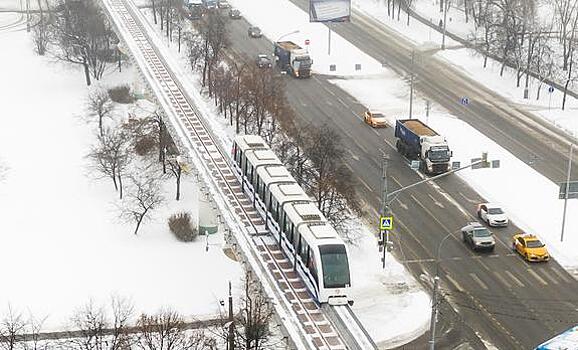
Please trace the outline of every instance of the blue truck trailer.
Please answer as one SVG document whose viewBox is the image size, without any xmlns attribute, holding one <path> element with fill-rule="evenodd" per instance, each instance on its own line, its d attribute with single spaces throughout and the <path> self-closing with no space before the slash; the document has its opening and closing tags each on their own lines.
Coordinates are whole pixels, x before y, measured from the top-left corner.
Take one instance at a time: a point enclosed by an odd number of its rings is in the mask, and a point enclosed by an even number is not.
<svg viewBox="0 0 578 350">
<path fill-rule="evenodd" d="M 291 41 L 281 41 L 274 44 L 274 53 L 276 57 L 277 66 L 283 71 L 297 78 L 307 78 L 311 76 L 311 67 L 313 63 L 307 51 Z"/>
<path fill-rule="evenodd" d="M 445 138 L 424 123 L 418 119 L 401 119 L 396 121 L 395 133 L 397 150 L 403 155 L 412 160 L 420 160 L 420 169 L 427 174 L 440 174 L 450 170 L 450 160 L 452 153 Z"/>
</svg>

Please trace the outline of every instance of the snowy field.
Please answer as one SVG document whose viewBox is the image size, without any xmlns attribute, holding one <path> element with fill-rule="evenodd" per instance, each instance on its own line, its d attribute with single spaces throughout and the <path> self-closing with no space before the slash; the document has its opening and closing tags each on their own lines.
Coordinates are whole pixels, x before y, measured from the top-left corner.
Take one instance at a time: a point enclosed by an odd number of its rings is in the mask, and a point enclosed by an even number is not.
<svg viewBox="0 0 578 350">
<path fill-rule="evenodd" d="M 49 329 L 61 329 L 75 309 L 91 300 L 104 305 L 113 294 L 132 299 L 137 312 L 154 312 L 162 306 L 172 306 L 184 315 L 213 315 L 218 313 L 218 301 L 226 295 L 229 279 L 236 288 L 241 284 L 242 271 L 239 265 L 225 256 L 222 251 L 222 236 L 218 234 L 210 236 L 208 252 L 204 238 L 189 244 L 177 242 L 169 231 L 166 222 L 168 216 L 182 209 L 196 215 L 197 197 L 195 182 L 185 176 L 182 186 L 183 199 L 177 204 L 174 200 L 174 180 L 169 180 L 165 185 L 167 205 L 153 214 L 155 220 L 144 225 L 138 236 L 132 235 L 133 227 L 119 222 L 115 205 L 117 196 L 110 180 L 95 181 L 88 178 L 85 157 L 95 138 L 96 127 L 85 123 L 80 117 L 84 112 L 87 95 L 83 74 L 78 70 L 56 64 L 35 55 L 27 31 L 5 32 L 0 31 L 0 46 L 11 53 L 0 55 L 0 93 L 2 97 L 0 137 L 0 160 L 8 169 L 0 186 L 0 264 L 3 268 L 3 282 L 0 291 L 0 316 L 10 304 L 13 309 L 40 317 L 48 316 L 45 326 Z M 0 24 L 10 20 L 0 13 Z M 122 78 L 131 81 L 134 74 L 129 73 Z"/>
</svg>

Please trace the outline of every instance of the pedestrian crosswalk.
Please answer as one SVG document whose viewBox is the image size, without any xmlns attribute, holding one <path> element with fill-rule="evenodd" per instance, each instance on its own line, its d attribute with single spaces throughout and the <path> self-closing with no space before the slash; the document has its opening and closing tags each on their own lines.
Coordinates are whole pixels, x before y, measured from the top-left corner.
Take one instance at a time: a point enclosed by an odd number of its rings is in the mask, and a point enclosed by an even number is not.
<svg viewBox="0 0 578 350">
<path fill-rule="evenodd" d="M 574 284 L 578 283 L 573 276 L 558 267 L 542 266 L 530 266 L 522 270 L 512 271 L 506 269 L 502 270 L 493 270 L 490 272 L 483 270 L 476 272 L 471 272 L 461 276 L 452 276 L 448 274 L 444 276 L 447 283 L 455 289 L 461 291 L 463 290 L 463 285 L 468 285 L 472 282 L 481 290 L 488 290 L 492 286 L 498 283 L 507 289 L 517 288 L 521 288 L 529 286 L 558 286 L 571 283 Z"/>
</svg>

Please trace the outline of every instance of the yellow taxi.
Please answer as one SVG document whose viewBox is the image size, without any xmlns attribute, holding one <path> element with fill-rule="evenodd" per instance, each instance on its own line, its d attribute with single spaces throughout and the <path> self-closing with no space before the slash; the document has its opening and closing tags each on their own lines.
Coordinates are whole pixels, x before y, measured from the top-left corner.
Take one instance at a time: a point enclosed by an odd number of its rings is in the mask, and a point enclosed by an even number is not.
<svg viewBox="0 0 578 350">
<path fill-rule="evenodd" d="M 525 259 L 530 262 L 534 262 L 547 261 L 551 258 L 544 244 L 540 240 L 537 236 L 531 234 L 527 234 L 521 233 L 513 236 L 512 249 L 520 254 Z"/>
</svg>

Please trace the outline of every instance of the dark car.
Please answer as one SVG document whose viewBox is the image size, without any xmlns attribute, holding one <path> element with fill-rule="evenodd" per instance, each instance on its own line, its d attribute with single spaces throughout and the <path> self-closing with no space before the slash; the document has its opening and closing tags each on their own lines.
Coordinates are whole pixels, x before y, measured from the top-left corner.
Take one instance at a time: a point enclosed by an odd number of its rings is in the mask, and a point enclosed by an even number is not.
<svg viewBox="0 0 578 350">
<path fill-rule="evenodd" d="M 229 3 L 225 0 L 218 0 L 217 5 L 218 8 L 221 9 L 227 9 L 231 7 Z"/>
<path fill-rule="evenodd" d="M 256 64 L 258 68 L 270 68 L 272 67 L 272 63 L 269 57 L 268 56 L 263 54 L 259 54 L 256 59 Z"/>
<path fill-rule="evenodd" d="M 235 9 L 231 9 L 229 12 L 229 17 L 232 19 L 239 19 L 241 18 L 241 14 L 239 10 Z"/>
<path fill-rule="evenodd" d="M 262 37 L 262 33 L 260 28 L 255 26 L 251 26 L 253 27 L 249 27 L 248 31 L 248 35 L 253 38 L 258 38 Z"/>
</svg>

